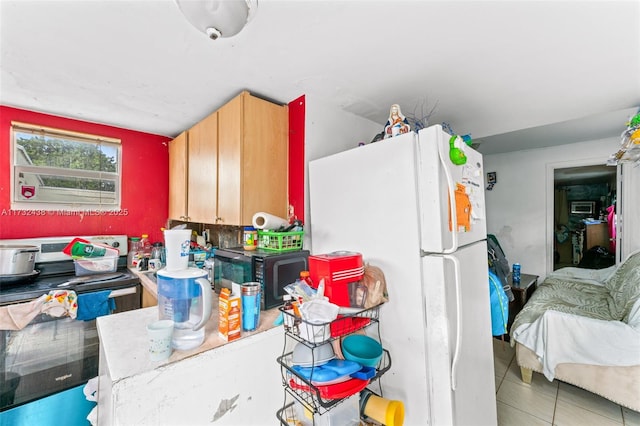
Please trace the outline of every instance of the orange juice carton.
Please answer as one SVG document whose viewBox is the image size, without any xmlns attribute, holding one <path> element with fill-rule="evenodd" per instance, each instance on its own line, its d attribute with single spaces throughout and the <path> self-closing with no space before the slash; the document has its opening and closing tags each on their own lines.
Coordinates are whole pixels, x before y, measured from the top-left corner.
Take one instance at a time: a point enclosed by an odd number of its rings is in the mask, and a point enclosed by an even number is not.
<svg viewBox="0 0 640 426">
<path fill-rule="evenodd" d="M 226 341 L 232 341 L 238 339 L 241 333 L 241 303 L 239 287 L 238 285 L 238 289 L 229 290 L 228 288 L 223 288 L 220 293 L 219 298 L 219 319 L 218 330 L 220 337 Z"/>
</svg>

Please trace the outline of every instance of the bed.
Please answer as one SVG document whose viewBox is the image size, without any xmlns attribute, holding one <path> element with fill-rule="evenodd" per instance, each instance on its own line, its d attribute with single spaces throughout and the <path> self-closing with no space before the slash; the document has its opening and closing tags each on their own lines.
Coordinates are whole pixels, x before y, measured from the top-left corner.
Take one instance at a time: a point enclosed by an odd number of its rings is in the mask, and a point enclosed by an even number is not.
<svg viewBox="0 0 640 426">
<path fill-rule="evenodd" d="M 640 411 L 640 252 L 636 252 L 620 265 L 598 270 L 575 268 L 563 268 L 548 275 L 516 317 L 511 328 L 511 345 L 515 346 L 517 362 L 524 382 L 530 383 L 534 371 L 542 374 L 549 380 L 557 379 L 580 387 L 636 411 Z"/>
</svg>

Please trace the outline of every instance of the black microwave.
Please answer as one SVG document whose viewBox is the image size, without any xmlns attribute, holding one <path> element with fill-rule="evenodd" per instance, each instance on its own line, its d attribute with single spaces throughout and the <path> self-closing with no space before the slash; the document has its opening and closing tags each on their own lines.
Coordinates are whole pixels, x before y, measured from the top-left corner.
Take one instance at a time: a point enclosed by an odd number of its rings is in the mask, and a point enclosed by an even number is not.
<svg viewBox="0 0 640 426">
<path fill-rule="evenodd" d="M 309 250 L 301 250 L 289 252 L 270 252 L 258 249 L 254 251 L 245 251 L 242 247 L 234 248 L 217 249 L 214 254 L 213 288 L 219 294 L 222 288 L 227 288 L 231 289 L 232 283 L 241 284 L 245 282 L 259 282 L 261 286 L 261 309 L 269 309 L 283 305 L 284 287 L 298 279 L 301 271 L 308 270 Z"/>
</svg>

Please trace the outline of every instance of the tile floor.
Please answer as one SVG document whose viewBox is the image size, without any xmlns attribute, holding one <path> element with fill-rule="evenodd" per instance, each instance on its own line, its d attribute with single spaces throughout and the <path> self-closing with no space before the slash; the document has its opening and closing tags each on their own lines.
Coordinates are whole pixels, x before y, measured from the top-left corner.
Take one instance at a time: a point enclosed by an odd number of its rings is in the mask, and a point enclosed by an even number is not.
<svg viewBox="0 0 640 426">
<path fill-rule="evenodd" d="M 510 347 L 509 343 L 493 339 L 498 426 L 568 426 L 572 425 L 585 426 L 640 426 L 640 413 L 620 406 L 608 400 L 569 384 L 557 381 L 549 382 L 543 375 L 534 372 L 531 386 L 521 381 L 520 372 L 515 359 L 515 349 Z"/>
</svg>

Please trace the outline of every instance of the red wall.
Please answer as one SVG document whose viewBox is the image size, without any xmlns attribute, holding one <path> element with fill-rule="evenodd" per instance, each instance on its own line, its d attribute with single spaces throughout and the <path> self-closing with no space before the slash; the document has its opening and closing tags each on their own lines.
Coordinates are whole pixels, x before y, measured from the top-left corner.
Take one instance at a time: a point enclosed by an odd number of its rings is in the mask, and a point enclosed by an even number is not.
<svg viewBox="0 0 640 426">
<path fill-rule="evenodd" d="M 290 212 L 296 218 L 300 220 L 304 223 L 304 198 L 305 178 L 304 174 L 305 166 L 305 96 L 303 95 L 288 104 L 289 110 L 289 188 L 288 188 Z"/>
<path fill-rule="evenodd" d="M 168 212 L 168 148 L 167 143 L 170 139 L 166 137 L 44 114 L 4 106 L 0 106 L 0 239 L 107 234 L 124 234 L 137 237 L 143 233 L 148 233 L 152 242 L 164 240 L 160 228 L 166 224 Z M 122 144 L 122 187 L 120 215 L 80 215 L 66 216 L 55 213 L 44 216 L 25 216 L 19 211 L 12 211 L 10 204 L 11 165 L 10 150 L 10 121 L 14 121 L 120 139 Z"/>
</svg>

